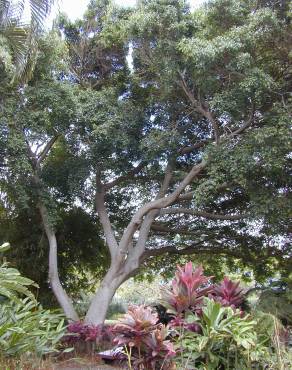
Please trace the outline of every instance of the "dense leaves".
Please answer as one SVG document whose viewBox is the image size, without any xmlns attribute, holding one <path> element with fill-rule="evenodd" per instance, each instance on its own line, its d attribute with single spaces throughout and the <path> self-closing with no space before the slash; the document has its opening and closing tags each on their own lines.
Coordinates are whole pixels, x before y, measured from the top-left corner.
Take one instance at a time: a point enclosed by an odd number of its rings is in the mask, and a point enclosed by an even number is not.
<svg viewBox="0 0 292 370">
<path fill-rule="evenodd" d="M 61 313 L 44 309 L 36 300 L 29 288 L 36 286 L 33 281 L 23 276 L 15 269 L 9 268 L 6 262 L 0 267 L 0 294 L 2 299 L 0 306 L 0 356 L 18 356 L 25 354 L 33 353 L 38 356 L 41 356 L 50 353 L 57 352 L 60 344 L 60 340 L 63 336 L 65 332 L 64 317 Z M 0 246 L 0 252 L 4 252 L 10 247 L 7 243 Z M 3 300 L 4 297 L 8 299 Z"/>
</svg>

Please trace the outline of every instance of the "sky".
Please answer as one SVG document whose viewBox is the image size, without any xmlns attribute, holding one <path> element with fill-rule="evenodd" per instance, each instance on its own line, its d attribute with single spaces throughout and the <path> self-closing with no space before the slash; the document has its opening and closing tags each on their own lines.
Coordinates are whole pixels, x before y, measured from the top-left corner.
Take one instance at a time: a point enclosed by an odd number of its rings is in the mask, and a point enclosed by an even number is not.
<svg viewBox="0 0 292 370">
<path fill-rule="evenodd" d="M 60 11 L 64 12 L 68 15 L 71 20 L 75 20 L 77 18 L 81 18 L 86 9 L 87 3 L 88 5 L 89 0 L 59 0 L 59 4 L 58 7 Z M 136 2 L 136 0 L 115 0 L 115 1 L 118 5 L 125 6 L 134 6 Z M 200 5 L 205 0 L 189 0 L 190 4 L 191 4 L 192 8 L 194 8 Z M 53 11 L 50 18 L 54 18 L 54 15 L 56 15 L 57 11 L 56 9 L 55 11 Z"/>
</svg>

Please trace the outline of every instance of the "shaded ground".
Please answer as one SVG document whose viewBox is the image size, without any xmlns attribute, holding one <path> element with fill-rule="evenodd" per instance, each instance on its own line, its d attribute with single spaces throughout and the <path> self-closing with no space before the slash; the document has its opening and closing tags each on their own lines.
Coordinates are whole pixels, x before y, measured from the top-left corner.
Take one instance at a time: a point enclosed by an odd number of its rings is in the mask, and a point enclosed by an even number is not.
<svg viewBox="0 0 292 370">
<path fill-rule="evenodd" d="M 97 361 L 92 361 L 81 359 L 73 359 L 75 360 L 70 360 L 66 361 L 56 364 L 53 365 L 52 369 L 45 369 L 48 370 L 121 370 L 122 368 L 118 366 L 115 366 L 107 365 L 100 363 L 95 362 Z"/>
</svg>

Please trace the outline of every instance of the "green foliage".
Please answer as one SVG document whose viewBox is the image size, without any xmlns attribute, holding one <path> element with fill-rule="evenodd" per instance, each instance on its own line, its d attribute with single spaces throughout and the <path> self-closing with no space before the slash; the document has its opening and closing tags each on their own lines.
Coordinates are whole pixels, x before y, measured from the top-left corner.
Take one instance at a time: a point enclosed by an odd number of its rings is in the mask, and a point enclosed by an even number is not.
<svg viewBox="0 0 292 370">
<path fill-rule="evenodd" d="M 37 303 L 34 296 L 28 288 L 37 285 L 33 281 L 24 277 L 15 269 L 9 268 L 7 263 L 3 263 L 0 269 L 0 294 L 8 299 L 0 303 L 0 356 L 18 356 L 25 354 L 32 353 L 38 356 L 57 351 L 60 340 L 65 333 L 64 316 L 56 311 L 44 310 L 39 303 Z M 5 252 L 10 246 L 7 242 L 0 247 L 0 252 Z M 21 296 L 27 296 L 24 300 Z"/>
<path fill-rule="evenodd" d="M 7 262 L 3 262 L 0 268 L 0 295 L 9 299 L 13 301 L 19 301 L 19 295 L 25 295 L 31 299 L 35 299 L 28 287 L 34 286 L 37 287 L 37 285 L 31 280 L 22 276 L 18 270 L 13 268 L 10 268 Z M 11 246 L 7 243 L 0 246 L 0 253 L 6 252 Z"/>
<path fill-rule="evenodd" d="M 26 353 L 32 353 L 39 356 L 58 351 L 60 340 L 65 334 L 64 316 L 60 312 L 47 310 L 43 309 L 39 304 L 27 298 L 16 303 L 11 302 L 0 305 L 0 352 L 2 356 L 19 356 Z"/>
<path fill-rule="evenodd" d="M 257 321 L 247 315 L 241 316 L 239 311 L 235 311 L 229 307 L 222 307 L 221 304 L 205 297 L 205 305 L 202 310 L 202 315 L 199 317 L 192 314 L 187 316 L 187 321 L 190 325 L 195 323 L 200 325 L 202 332 L 198 333 L 189 331 L 182 333 L 178 343 L 178 349 L 181 350 L 181 356 L 182 366 L 201 369 L 217 369 L 221 366 L 232 369 L 250 369 L 255 363 L 263 364 L 269 356 L 269 352 L 268 347 L 261 342 L 257 336 L 256 329 Z M 266 339 L 269 338 L 269 333 L 266 333 Z"/>
<path fill-rule="evenodd" d="M 14 81 L 25 83 L 30 79 L 34 68 L 37 50 L 37 36 L 44 27 L 43 21 L 49 13 L 55 0 L 31 0 L 28 2 L 25 0 L 14 1 L 6 0 L 0 0 L 0 7 L 0 67 L 4 67 L 5 70 L 11 70 Z M 24 23 L 23 17 L 24 9 L 29 4 L 30 14 L 30 18 L 28 23 Z M 2 44 L 3 40 L 5 45 L 2 50 Z M 9 57 L 6 56 L 8 51 Z"/>
</svg>

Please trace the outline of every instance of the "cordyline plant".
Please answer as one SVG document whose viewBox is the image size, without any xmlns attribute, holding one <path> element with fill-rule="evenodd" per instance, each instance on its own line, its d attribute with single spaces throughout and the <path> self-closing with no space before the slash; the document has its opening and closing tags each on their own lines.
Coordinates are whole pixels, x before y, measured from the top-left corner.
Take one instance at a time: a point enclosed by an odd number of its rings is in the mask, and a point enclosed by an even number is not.
<svg viewBox="0 0 292 370">
<path fill-rule="evenodd" d="M 75 349 L 83 345 L 89 344 L 93 350 L 96 346 L 103 347 L 112 342 L 113 337 L 112 332 L 112 326 L 108 325 L 88 325 L 80 321 L 78 322 L 73 322 L 68 325 L 67 330 L 67 335 L 63 339 L 63 343 L 73 347 L 74 345 Z"/>
<path fill-rule="evenodd" d="M 233 308 L 239 308 L 242 303 L 244 298 L 243 296 L 244 290 L 239 286 L 240 282 L 232 282 L 228 277 L 224 277 L 223 281 L 219 284 L 214 286 L 212 294 L 213 294 L 214 300 L 220 302 L 222 306 L 229 306 Z"/>
<path fill-rule="evenodd" d="M 170 312 L 177 314 L 181 314 L 187 310 L 197 310 L 201 305 L 204 297 L 209 295 L 213 289 L 211 285 L 207 285 L 212 277 L 203 276 L 203 270 L 202 265 L 194 269 L 191 261 L 183 267 L 177 267 L 177 271 L 175 275 L 175 279 L 172 281 L 171 288 L 164 287 L 162 290 L 162 302 L 168 308 Z"/>
<path fill-rule="evenodd" d="M 239 287 L 239 282 L 232 282 L 228 277 L 224 277 L 224 279 L 220 284 L 214 285 L 210 284 L 211 277 L 204 276 L 202 266 L 193 267 L 192 262 L 189 262 L 183 267 L 178 266 L 175 276 L 170 288 L 164 287 L 162 289 L 162 298 L 161 303 L 166 307 L 170 313 L 174 314 L 174 318 L 171 323 L 171 325 L 178 326 L 189 326 L 184 321 L 185 312 L 190 311 L 199 314 L 201 313 L 204 297 L 209 297 L 216 301 L 221 303 L 222 306 L 229 306 L 233 308 L 239 308 L 243 301 L 244 290 Z M 193 328 L 194 332 L 199 328 Z"/>
<path fill-rule="evenodd" d="M 158 315 L 152 312 L 151 307 L 139 306 L 130 306 L 128 312 L 120 322 L 113 327 L 113 332 L 116 336 L 114 343 L 118 346 L 123 346 L 127 355 L 130 367 L 137 369 L 147 369 L 151 370 L 160 369 L 171 369 L 172 366 L 171 359 L 175 354 L 173 346 L 166 338 L 168 334 L 168 328 L 158 322 Z"/>
</svg>

